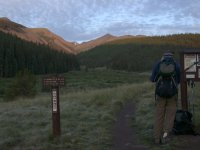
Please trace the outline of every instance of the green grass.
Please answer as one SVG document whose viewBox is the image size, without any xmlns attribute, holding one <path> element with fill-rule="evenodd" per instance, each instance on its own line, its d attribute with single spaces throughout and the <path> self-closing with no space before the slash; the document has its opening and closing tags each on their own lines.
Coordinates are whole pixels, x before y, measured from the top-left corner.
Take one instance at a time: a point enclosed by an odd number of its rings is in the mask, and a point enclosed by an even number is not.
<svg viewBox="0 0 200 150">
<path fill-rule="evenodd" d="M 5 94 L 5 90 L 6 91 L 8 87 L 11 83 L 13 80 L 12 78 L 0 78 L 0 102 L 2 100 Z"/>
<path fill-rule="evenodd" d="M 84 90 L 99 89 L 111 87 L 114 87 L 126 84 L 135 83 L 140 83 L 146 81 L 148 81 L 148 78 L 149 74 L 147 73 L 126 72 L 120 71 L 104 70 L 100 70 L 95 69 L 91 70 L 87 71 L 89 72 L 83 71 L 79 71 L 81 72 L 76 71 L 72 71 L 66 74 L 65 73 L 66 85 L 65 89 L 71 92 L 71 91 Z"/>
<path fill-rule="evenodd" d="M 143 73 L 125 72 L 106 70 L 89 70 L 88 72 L 80 71 L 75 71 L 64 74 L 66 78 L 66 86 L 61 88 L 60 94 L 61 128 L 61 138 L 53 138 L 52 131 L 51 97 L 50 92 L 41 92 L 41 76 L 38 76 L 38 95 L 34 98 L 18 98 L 17 100 L 8 102 L 0 101 L 0 126 L 1 130 L 0 135 L 0 148 L 4 150 L 56 150 L 54 149 L 63 150 L 69 149 L 70 150 L 109 150 L 113 148 L 113 137 L 112 130 L 118 114 L 127 101 L 132 101 L 136 102 L 136 114 L 131 123 L 132 126 L 136 128 L 137 133 L 142 141 L 153 150 L 161 149 L 166 150 L 171 150 L 177 143 L 181 144 L 181 140 L 177 138 L 170 144 L 164 145 L 156 148 L 153 143 L 153 131 L 154 97 L 154 85 L 148 81 L 149 73 Z M 199 85 L 196 85 L 194 92 L 195 116 L 195 124 L 198 130 L 200 128 L 200 100 Z M 6 86 L 7 80 L 9 84 L 13 79 L 2 79 L 0 84 Z M 191 89 L 189 89 L 189 93 L 191 93 Z"/>
<path fill-rule="evenodd" d="M 137 97 L 149 89 L 149 85 L 146 81 L 148 80 L 148 74 L 143 74 L 127 72 L 117 72 L 102 70 L 104 71 L 96 70 L 97 71 L 81 72 L 70 72 L 66 74 L 66 86 L 61 89 L 60 97 L 61 117 L 61 130 L 62 134 L 59 139 L 54 139 L 52 133 L 51 104 L 51 96 L 49 92 L 43 93 L 39 91 L 38 95 L 34 98 L 29 99 L 25 98 L 19 98 L 14 101 L 8 102 L 0 101 L 0 126 L 1 130 L 0 135 L 0 148 L 6 150 L 13 150 L 11 149 L 20 150 L 53 150 L 57 149 L 62 150 L 68 149 L 73 150 L 79 149 L 86 150 L 108 150 L 112 149 L 113 142 L 112 139 L 112 129 L 118 113 L 124 104 L 128 101 L 137 99 Z M 38 87 L 40 87 L 41 83 L 38 83 Z M 41 82 L 40 77 L 37 81 Z"/>
</svg>

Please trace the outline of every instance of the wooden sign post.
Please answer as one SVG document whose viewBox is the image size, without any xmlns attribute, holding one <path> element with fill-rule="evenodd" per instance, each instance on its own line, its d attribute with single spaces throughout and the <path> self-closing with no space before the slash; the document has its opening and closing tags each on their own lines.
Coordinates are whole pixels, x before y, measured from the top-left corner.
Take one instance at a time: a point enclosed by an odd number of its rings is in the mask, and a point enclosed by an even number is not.
<svg viewBox="0 0 200 150">
<path fill-rule="evenodd" d="M 53 76 L 47 76 L 43 78 L 43 86 L 44 88 L 49 87 L 51 87 L 51 93 L 52 109 L 52 123 L 53 133 L 54 137 L 57 137 L 61 135 L 60 120 L 60 114 L 59 97 L 59 88 L 60 86 L 64 86 L 65 84 L 65 78 L 62 76 L 55 75 Z"/>
<path fill-rule="evenodd" d="M 181 95 L 182 109 L 184 110 L 188 110 L 188 96 L 187 91 L 188 82 L 192 81 L 194 84 L 194 81 L 200 81 L 200 50 L 189 50 L 185 51 L 181 51 L 180 55 L 181 71 Z"/>
</svg>

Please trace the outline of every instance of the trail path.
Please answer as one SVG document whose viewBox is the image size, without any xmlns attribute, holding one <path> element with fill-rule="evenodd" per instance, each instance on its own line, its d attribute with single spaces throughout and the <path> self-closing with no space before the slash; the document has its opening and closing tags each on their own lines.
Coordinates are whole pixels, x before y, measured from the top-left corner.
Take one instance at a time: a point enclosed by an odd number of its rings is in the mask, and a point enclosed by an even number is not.
<svg viewBox="0 0 200 150">
<path fill-rule="evenodd" d="M 114 128 L 113 132 L 114 136 L 114 149 L 112 150 L 149 150 L 153 149 L 157 150 L 162 149 L 163 146 L 161 144 L 160 146 L 152 145 L 152 143 L 151 142 L 148 146 L 141 143 L 142 142 L 138 140 L 139 138 L 137 137 L 135 129 L 131 126 L 131 122 L 134 116 L 135 110 L 135 104 L 132 102 L 130 102 L 126 104 L 119 114 L 116 122 Z M 180 136 L 175 136 L 172 143 L 169 146 L 171 150 L 200 150 L 200 136 L 188 135 L 178 135 Z"/>
<path fill-rule="evenodd" d="M 140 143 L 139 142 L 135 132 L 135 130 L 132 126 L 131 128 L 131 121 L 134 115 L 135 110 L 135 106 L 134 103 L 130 102 L 131 103 L 126 104 L 120 113 L 117 119 L 117 121 L 114 127 L 114 150 L 147 150 L 146 146 L 145 146 Z"/>
</svg>

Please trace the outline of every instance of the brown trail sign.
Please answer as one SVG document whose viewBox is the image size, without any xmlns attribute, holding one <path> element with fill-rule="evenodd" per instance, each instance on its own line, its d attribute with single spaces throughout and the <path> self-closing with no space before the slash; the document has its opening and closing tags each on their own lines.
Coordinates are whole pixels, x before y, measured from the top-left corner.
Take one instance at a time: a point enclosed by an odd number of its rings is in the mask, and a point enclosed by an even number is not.
<svg viewBox="0 0 200 150">
<path fill-rule="evenodd" d="M 65 80 L 64 76 L 61 76 L 56 75 L 52 76 L 45 76 L 43 79 L 43 86 L 45 87 L 49 87 L 49 86 L 53 87 L 60 86 L 64 86 L 65 84 Z"/>
<path fill-rule="evenodd" d="M 59 97 L 59 88 L 60 86 L 64 86 L 65 84 L 65 80 L 64 76 L 57 75 L 54 75 L 50 76 L 45 76 L 43 79 L 43 88 L 51 87 L 51 92 L 52 108 L 52 124 L 53 132 L 53 136 L 56 137 L 61 135 L 60 120 L 60 114 Z"/>
</svg>

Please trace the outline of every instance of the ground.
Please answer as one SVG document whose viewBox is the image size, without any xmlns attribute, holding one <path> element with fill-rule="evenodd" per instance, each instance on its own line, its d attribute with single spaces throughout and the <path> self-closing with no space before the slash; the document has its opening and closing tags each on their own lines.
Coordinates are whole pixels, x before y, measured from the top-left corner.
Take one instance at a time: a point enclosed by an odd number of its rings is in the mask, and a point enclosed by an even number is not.
<svg viewBox="0 0 200 150">
<path fill-rule="evenodd" d="M 198 135 L 199 136 L 189 135 L 181 135 L 174 137 L 180 142 L 177 142 L 177 143 L 173 145 L 174 150 L 199 150 L 200 148 L 200 136 Z"/>
<path fill-rule="evenodd" d="M 134 117 L 135 108 L 135 104 L 132 102 L 128 102 L 120 112 L 113 130 L 114 136 L 114 150 L 142 150 L 161 149 L 180 150 L 199 150 L 200 148 L 200 136 L 188 135 L 184 135 L 174 136 L 173 140 L 176 142 L 172 142 L 170 146 L 163 148 L 163 146 L 161 145 L 145 145 L 141 142 L 136 134 L 136 129 L 132 126 L 131 125 L 132 118 Z"/>
<path fill-rule="evenodd" d="M 135 104 L 131 102 L 124 106 L 124 107 L 121 112 L 120 112 L 116 123 L 114 127 L 114 150 L 132 150 L 130 149 L 137 150 L 147 150 L 146 146 L 141 144 L 139 141 L 135 132 L 135 130 L 130 124 L 131 119 L 134 114 L 135 110 Z"/>
</svg>

